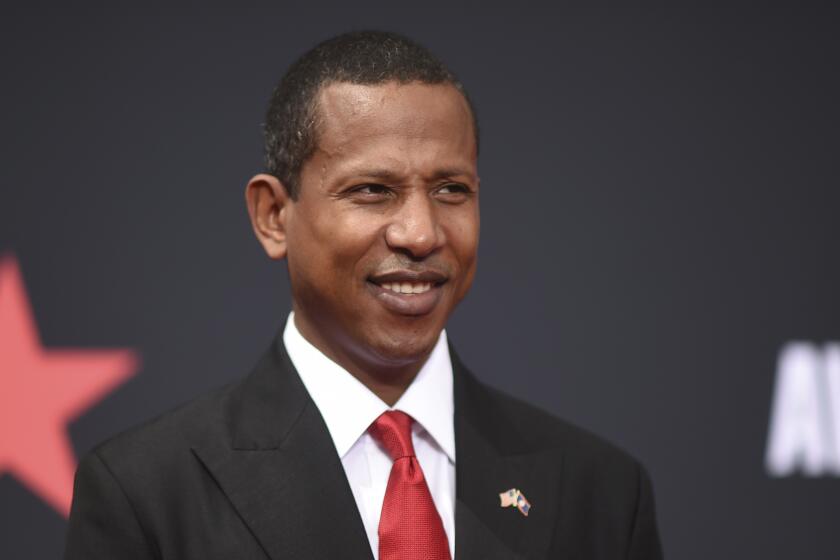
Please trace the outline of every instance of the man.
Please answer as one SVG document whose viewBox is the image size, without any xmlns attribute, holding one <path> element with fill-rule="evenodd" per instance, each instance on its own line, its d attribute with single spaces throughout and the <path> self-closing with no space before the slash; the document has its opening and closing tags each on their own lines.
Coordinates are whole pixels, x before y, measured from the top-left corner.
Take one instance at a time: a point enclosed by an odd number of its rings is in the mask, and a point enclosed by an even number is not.
<svg viewBox="0 0 840 560">
<path fill-rule="evenodd" d="M 287 260 L 294 307 L 283 330 L 248 377 L 100 445 L 85 457 L 78 468 L 66 550 L 66 559 L 378 558 L 382 559 L 661 558 L 651 486 L 643 468 L 629 456 L 593 436 L 481 384 L 458 359 L 443 330 L 449 315 L 471 286 L 475 270 L 479 231 L 478 129 L 473 108 L 457 79 L 425 49 L 393 33 L 364 32 L 341 35 L 314 48 L 291 67 L 271 98 L 266 127 L 267 173 L 254 176 L 246 186 L 246 201 L 255 234 L 270 258 Z"/>
</svg>

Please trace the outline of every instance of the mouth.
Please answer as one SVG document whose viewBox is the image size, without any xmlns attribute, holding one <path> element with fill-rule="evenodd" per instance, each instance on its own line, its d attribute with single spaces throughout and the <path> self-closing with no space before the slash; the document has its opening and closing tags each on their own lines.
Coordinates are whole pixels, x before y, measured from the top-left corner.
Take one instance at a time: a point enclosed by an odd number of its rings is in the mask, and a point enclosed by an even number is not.
<svg viewBox="0 0 840 560">
<path fill-rule="evenodd" d="M 394 271 L 388 273 L 376 275 L 368 278 L 367 284 L 376 299 L 388 310 L 399 315 L 417 316 L 429 314 L 436 307 L 442 296 L 442 287 L 448 280 L 448 276 L 432 271 L 419 272 L 409 271 Z"/>
<path fill-rule="evenodd" d="M 420 294 L 425 293 L 432 289 L 433 284 L 426 282 L 418 282 L 414 283 L 408 282 L 390 282 L 379 284 L 382 288 L 392 291 L 395 293 L 407 295 Z"/>
</svg>

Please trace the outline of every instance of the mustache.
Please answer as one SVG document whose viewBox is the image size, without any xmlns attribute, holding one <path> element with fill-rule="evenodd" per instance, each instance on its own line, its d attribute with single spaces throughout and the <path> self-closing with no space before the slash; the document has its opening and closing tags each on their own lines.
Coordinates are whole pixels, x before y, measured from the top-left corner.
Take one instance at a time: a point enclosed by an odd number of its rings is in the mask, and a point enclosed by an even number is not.
<svg viewBox="0 0 840 560">
<path fill-rule="evenodd" d="M 379 276 L 399 272 L 405 272 L 416 274 L 433 273 L 447 278 L 453 275 L 452 267 L 447 263 L 436 258 L 432 258 L 421 261 L 414 260 L 409 257 L 400 255 L 392 255 L 380 263 L 375 270 L 370 273 L 370 276 Z"/>
</svg>

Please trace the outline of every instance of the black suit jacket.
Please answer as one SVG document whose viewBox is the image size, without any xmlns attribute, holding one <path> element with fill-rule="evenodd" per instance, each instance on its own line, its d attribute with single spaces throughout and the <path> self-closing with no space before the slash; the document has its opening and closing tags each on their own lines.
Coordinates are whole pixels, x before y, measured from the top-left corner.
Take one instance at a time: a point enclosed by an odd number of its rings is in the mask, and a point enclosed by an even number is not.
<svg viewBox="0 0 840 560">
<path fill-rule="evenodd" d="M 65 552 L 65 560 L 232 559 L 370 559 L 371 554 L 363 524 L 340 461 L 322 417 L 300 381 L 279 335 L 249 376 L 105 442 L 84 457 L 77 470 Z M 653 560 L 661 558 L 651 485 L 643 467 L 628 455 L 578 428 L 479 383 L 451 350 L 454 374 L 456 461 L 455 560 L 548 558 Z M 514 508 L 500 508 L 499 493 L 513 487 L 520 489 L 533 506 L 527 518 Z"/>
</svg>

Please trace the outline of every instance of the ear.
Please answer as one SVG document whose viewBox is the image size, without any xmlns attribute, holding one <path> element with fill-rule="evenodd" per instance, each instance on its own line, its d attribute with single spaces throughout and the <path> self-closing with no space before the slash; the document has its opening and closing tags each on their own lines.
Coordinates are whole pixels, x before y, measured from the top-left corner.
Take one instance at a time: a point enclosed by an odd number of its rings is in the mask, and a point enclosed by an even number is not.
<svg viewBox="0 0 840 560">
<path fill-rule="evenodd" d="M 267 174 L 258 174 L 251 179 L 246 186 L 245 193 L 246 204 L 254 232 L 257 238 L 270 258 L 275 259 L 285 258 L 287 251 L 287 221 L 293 202 L 283 184 L 274 176 Z"/>
</svg>

